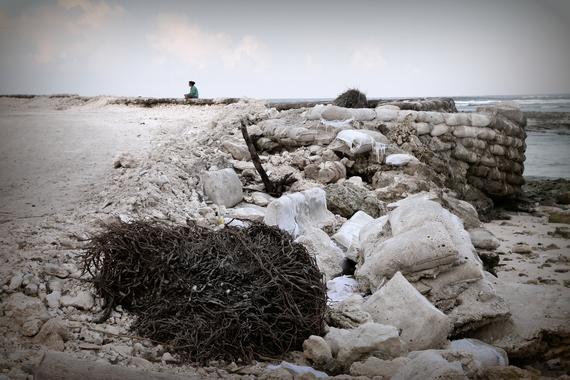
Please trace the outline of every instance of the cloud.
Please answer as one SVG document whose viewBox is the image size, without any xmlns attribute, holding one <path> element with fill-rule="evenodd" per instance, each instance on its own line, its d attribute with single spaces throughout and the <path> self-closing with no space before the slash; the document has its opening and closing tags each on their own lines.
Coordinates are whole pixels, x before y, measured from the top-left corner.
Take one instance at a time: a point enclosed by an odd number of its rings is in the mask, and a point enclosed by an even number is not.
<svg viewBox="0 0 570 380">
<path fill-rule="evenodd" d="M 236 39 L 224 33 L 208 33 L 197 26 L 188 22 L 186 18 L 176 15 L 163 15 L 158 16 L 156 30 L 148 36 L 151 47 L 161 54 L 156 61 L 163 64 L 169 58 L 173 58 L 183 63 L 192 65 L 198 68 L 203 69 L 211 65 L 221 64 L 227 68 L 235 68 L 246 67 L 254 69 L 267 67 L 268 55 L 262 43 L 254 35 L 245 35 Z"/>
<path fill-rule="evenodd" d="M 10 47 L 19 57 L 6 57 L 6 60 L 26 59 L 42 65 L 53 63 L 61 63 L 68 58 L 73 60 L 88 53 L 89 46 L 100 46 L 101 32 L 106 32 L 110 24 L 123 12 L 122 8 L 110 5 L 104 1 L 76 0 L 60 0 L 55 4 L 38 6 L 30 9 L 18 16 L 11 17 L 0 11 L 0 28 L 4 37 L 3 44 Z"/>
<path fill-rule="evenodd" d="M 82 15 L 70 25 L 75 29 L 86 27 L 100 27 L 111 17 L 119 15 L 123 13 L 124 9 L 119 6 L 113 6 L 104 1 L 99 1 L 97 2 L 89 0 L 58 0 L 58 5 L 67 10 L 78 8 L 82 11 Z"/>
</svg>

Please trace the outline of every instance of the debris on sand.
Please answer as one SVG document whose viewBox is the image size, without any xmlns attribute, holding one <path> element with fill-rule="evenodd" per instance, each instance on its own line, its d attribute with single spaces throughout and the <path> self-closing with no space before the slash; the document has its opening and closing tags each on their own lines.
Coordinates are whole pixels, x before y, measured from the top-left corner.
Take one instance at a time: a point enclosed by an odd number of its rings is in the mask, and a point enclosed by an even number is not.
<svg viewBox="0 0 570 380">
<path fill-rule="evenodd" d="M 339 95 L 336 99 L 335 99 L 333 103 L 338 106 L 342 107 L 351 108 L 365 108 L 369 106 L 367 100 L 366 95 L 361 92 L 357 89 L 350 89 Z"/>
<path fill-rule="evenodd" d="M 240 359 L 249 360 L 259 356 L 277 356 L 293 349 L 300 349 L 303 341 L 311 335 L 319 335 L 323 333 L 326 302 L 325 285 L 314 259 L 301 244 L 294 243 L 290 235 L 274 227 L 254 223 L 247 228 L 228 227 L 215 231 L 192 224 L 185 226 L 170 226 L 156 222 L 137 221 L 129 224 L 113 224 L 93 238 L 84 256 L 85 269 L 93 275 L 95 288 L 104 301 L 109 312 L 118 305 L 133 313 L 137 318 L 132 327 L 140 335 L 165 344 L 189 361 L 202 362 L 215 359 L 236 360 Z"/>
</svg>

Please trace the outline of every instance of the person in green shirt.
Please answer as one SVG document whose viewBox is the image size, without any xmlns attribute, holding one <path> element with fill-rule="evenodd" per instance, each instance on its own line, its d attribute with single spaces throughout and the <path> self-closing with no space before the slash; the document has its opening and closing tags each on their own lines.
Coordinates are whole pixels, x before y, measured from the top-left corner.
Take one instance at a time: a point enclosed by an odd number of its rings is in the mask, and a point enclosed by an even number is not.
<svg viewBox="0 0 570 380">
<path fill-rule="evenodd" d="M 184 97 L 187 99 L 194 98 L 198 98 L 199 96 L 197 87 L 195 86 L 195 82 L 193 81 L 189 81 L 190 91 L 188 94 L 184 94 Z"/>
</svg>

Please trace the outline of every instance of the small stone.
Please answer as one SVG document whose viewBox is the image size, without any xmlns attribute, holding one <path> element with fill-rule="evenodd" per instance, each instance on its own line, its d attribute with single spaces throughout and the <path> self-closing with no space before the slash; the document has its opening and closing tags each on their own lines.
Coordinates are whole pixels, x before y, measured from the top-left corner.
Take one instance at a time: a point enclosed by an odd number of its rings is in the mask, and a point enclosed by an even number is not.
<svg viewBox="0 0 570 380">
<path fill-rule="evenodd" d="M 8 286 L 8 290 L 12 292 L 17 290 L 18 289 L 19 289 L 22 284 L 23 280 L 23 275 L 20 273 L 18 273 L 13 276 L 12 277 Z"/>
<path fill-rule="evenodd" d="M 33 318 L 28 320 L 23 323 L 21 331 L 24 336 L 31 337 L 36 335 L 40 330 L 43 324 L 43 321 L 37 318 Z"/>
<path fill-rule="evenodd" d="M 259 192 L 254 192 L 251 197 L 252 197 L 252 202 L 257 205 L 263 207 L 267 206 L 270 202 L 274 200 L 275 198 L 265 193 Z"/>
<path fill-rule="evenodd" d="M 34 338 L 35 343 L 43 345 L 47 347 L 51 350 L 58 351 L 64 351 L 64 342 L 71 338 L 71 333 L 67 329 L 63 322 L 63 321 L 54 318 L 44 323 L 39 332 Z"/>
<path fill-rule="evenodd" d="M 34 283 L 30 283 L 25 287 L 24 292 L 25 294 L 29 296 L 37 296 L 38 292 L 38 285 Z"/>
<path fill-rule="evenodd" d="M 133 351 L 132 347 L 127 345 L 122 345 L 108 344 L 104 346 L 103 347 L 103 348 L 107 348 L 115 352 L 121 356 L 122 357 L 127 358 L 132 356 Z"/>
<path fill-rule="evenodd" d="M 60 278 L 66 278 L 69 276 L 69 272 L 67 269 L 60 265 L 52 263 L 46 263 L 44 267 L 44 272 L 46 275 L 53 276 Z"/>
<path fill-rule="evenodd" d="M 80 291 L 75 297 L 69 296 L 65 296 L 61 297 L 60 301 L 63 306 L 72 306 L 79 309 L 84 310 L 90 310 L 95 304 L 94 296 L 90 292 L 86 291 Z"/>
<path fill-rule="evenodd" d="M 4 310 L 7 315 L 15 319 L 18 324 L 23 325 L 28 319 L 37 319 L 46 320 L 50 318 L 44 305 L 38 298 L 26 296 L 22 293 L 15 293 L 8 298 L 8 299 L 5 303 Z"/>
<path fill-rule="evenodd" d="M 124 153 L 122 154 L 121 154 L 114 160 L 113 165 L 114 168 L 132 168 L 136 167 L 137 162 L 136 161 L 132 155 L 128 153 Z"/>
<path fill-rule="evenodd" d="M 532 253 L 532 249 L 528 244 L 522 243 L 518 243 L 514 245 L 511 250 L 514 253 L 523 254 L 527 254 Z"/>
<path fill-rule="evenodd" d="M 59 308 L 60 304 L 61 295 L 60 291 L 54 291 L 52 292 L 46 296 L 46 302 L 49 308 Z"/>
<path fill-rule="evenodd" d="M 316 364 L 324 364 L 332 360 L 332 355 L 331 350 L 328 344 L 322 337 L 313 335 L 306 339 L 303 343 L 303 353 L 305 358 Z"/>
<path fill-rule="evenodd" d="M 469 234 L 474 247 L 487 250 L 494 250 L 500 246 L 500 243 L 496 237 L 492 233 L 487 230 L 483 228 L 474 228 L 476 229 L 469 230 Z"/>
<path fill-rule="evenodd" d="M 169 363 L 177 362 L 177 360 L 168 352 L 166 352 L 162 355 L 161 360 L 162 362 Z"/>
<path fill-rule="evenodd" d="M 82 328 L 80 333 L 79 338 L 85 342 L 97 345 L 101 345 L 103 342 L 103 334 L 95 331 L 90 330 L 86 328 Z"/>
</svg>

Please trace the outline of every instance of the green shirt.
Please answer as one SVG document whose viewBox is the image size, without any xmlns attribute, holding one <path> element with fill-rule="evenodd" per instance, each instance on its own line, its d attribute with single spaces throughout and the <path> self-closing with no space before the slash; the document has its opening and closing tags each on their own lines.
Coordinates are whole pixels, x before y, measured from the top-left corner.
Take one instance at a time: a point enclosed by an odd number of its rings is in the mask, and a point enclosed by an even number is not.
<svg viewBox="0 0 570 380">
<path fill-rule="evenodd" d="M 198 90 L 196 86 L 192 86 L 190 89 L 190 93 L 189 94 L 190 98 L 197 98 L 199 97 Z"/>
</svg>

